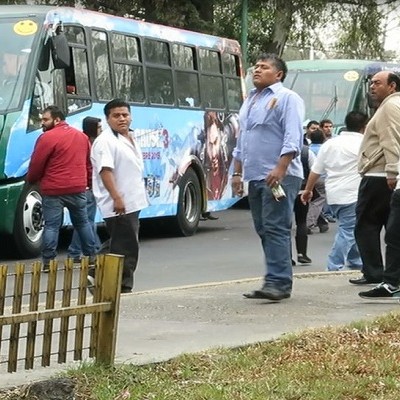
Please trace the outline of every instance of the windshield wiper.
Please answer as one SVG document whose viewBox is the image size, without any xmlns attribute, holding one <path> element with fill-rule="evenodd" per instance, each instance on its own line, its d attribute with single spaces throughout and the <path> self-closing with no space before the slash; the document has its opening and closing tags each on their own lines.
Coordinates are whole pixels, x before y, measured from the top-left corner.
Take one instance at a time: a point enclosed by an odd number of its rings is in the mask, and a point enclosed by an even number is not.
<svg viewBox="0 0 400 400">
<path fill-rule="evenodd" d="M 332 111 L 337 109 L 336 108 L 337 102 L 338 102 L 337 87 L 338 86 L 334 85 L 334 94 L 325 110 L 322 115 L 321 120 L 324 119 L 328 118 Z"/>
</svg>

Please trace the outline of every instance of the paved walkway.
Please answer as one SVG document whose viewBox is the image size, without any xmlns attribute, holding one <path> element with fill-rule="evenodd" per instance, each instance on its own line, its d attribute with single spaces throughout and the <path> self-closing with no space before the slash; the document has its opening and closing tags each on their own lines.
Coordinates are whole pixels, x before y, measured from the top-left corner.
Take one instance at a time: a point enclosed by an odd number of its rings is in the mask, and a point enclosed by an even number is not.
<svg viewBox="0 0 400 400">
<path fill-rule="evenodd" d="M 307 328 L 344 324 L 361 319 L 372 318 L 394 310 L 400 310 L 400 303 L 392 301 L 369 302 L 358 297 L 357 293 L 362 289 L 348 283 L 349 277 L 357 274 L 317 273 L 319 274 L 296 274 L 292 298 L 281 302 L 272 302 L 261 300 L 252 300 L 243 298 L 242 293 L 258 288 L 261 284 L 260 280 L 245 280 L 179 288 L 173 288 L 122 295 L 117 348 L 117 362 L 127 362 L 140 364 L 165 360 L 183 353 L 203 351 L 210 348 L 242 345 L 259 341 L 271 340 L 289 332 L 297 332 Z M 22 384 L 28 381 L 46 379 L 64 367 L 58 366 L 44 369 L 40 367 L 32 372 L 21 371 L 15 374 L 0 374 L 0 387 Z"/>
</svg>

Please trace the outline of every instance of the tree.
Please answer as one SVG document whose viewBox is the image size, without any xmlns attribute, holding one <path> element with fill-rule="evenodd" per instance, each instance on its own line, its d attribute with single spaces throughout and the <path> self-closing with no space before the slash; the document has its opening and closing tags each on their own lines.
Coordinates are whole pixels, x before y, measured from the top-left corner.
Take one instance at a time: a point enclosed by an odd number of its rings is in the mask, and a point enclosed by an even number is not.
<svg viewBox="0 0 400 400">
<path fill-rule="evenodd" d="M 261 52 L 272 52 L 283 55 L 288 44 L 301 50 L 317 47 L 321 51 L 329 55 L 333 51 L 347 57 L 378 58 L 383 57 L 383 29 L 380 22 L 384 17 L 382 13 L 382 5 L 395 5 L 400 0 L 338 0 L 334 1 L 324 0 L 248 0 L 248 37 L 249 59 L 253 60 Z M 236 39 L 240 41 L 241 25 L 241 0 L 115 0 L 111 1 L 79 0 L 35 0 L 37 4 L 80 5 L 90 9 L 129 17 Z M 328 40 L 322 35 L 328 32 L 329 38 L 338 38 L 334 41 Z M 11 2 L 26 4 L 24 0 L 15 0 Z"/>
</svg>

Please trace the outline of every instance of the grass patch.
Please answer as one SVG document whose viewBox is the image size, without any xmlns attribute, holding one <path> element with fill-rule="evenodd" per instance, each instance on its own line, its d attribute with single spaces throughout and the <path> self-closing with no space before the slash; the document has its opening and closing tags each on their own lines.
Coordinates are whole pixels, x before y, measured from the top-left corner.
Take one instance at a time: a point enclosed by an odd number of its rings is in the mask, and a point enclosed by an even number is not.
<svg viewBox="0 0 400 400">
<path fill-rule="evenodd" d="M 68 371 L 67 376 L 76 382 L 75 400 L 121 400 L 125 399 L 146 400 L 287 400 L 351 400 L 398 400 L 400 391 L 400 313 L 390 313 L 371 322 L 359 322 L 340 328 L 312 329 L 296 335 L 288 335 L 279 340 L 230 349 L 221 349 L 195 354 L 188 354 L 162 363 L 140 366 L 126 364 L 108 368 L 85 363 L 77 369 Z"/>
</svg>

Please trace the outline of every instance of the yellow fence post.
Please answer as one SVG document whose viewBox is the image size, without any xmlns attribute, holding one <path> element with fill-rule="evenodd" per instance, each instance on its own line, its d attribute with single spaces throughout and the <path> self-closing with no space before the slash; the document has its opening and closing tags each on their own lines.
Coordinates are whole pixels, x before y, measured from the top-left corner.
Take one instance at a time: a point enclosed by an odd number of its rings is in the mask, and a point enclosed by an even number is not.
<svg viewBox="0 0 400 400">
<path fill-rule="evenodd" d="M 114 361 L 116 344 L 119 310 L 120 296 L 122 277 L 123 263 L 124 257 L 119 255 L 110 254 L 106 254 L 104 258 L 104 263 L 100 263 L 98 268 L 102 268 L 102 278 L 100 290 L 100 302 L 111 302 L 112 306 L 110 311 L 100 313 L 99 320 L 99 330 L 96 357 L 96 363 L 112 364 Z"/>
</svg>

